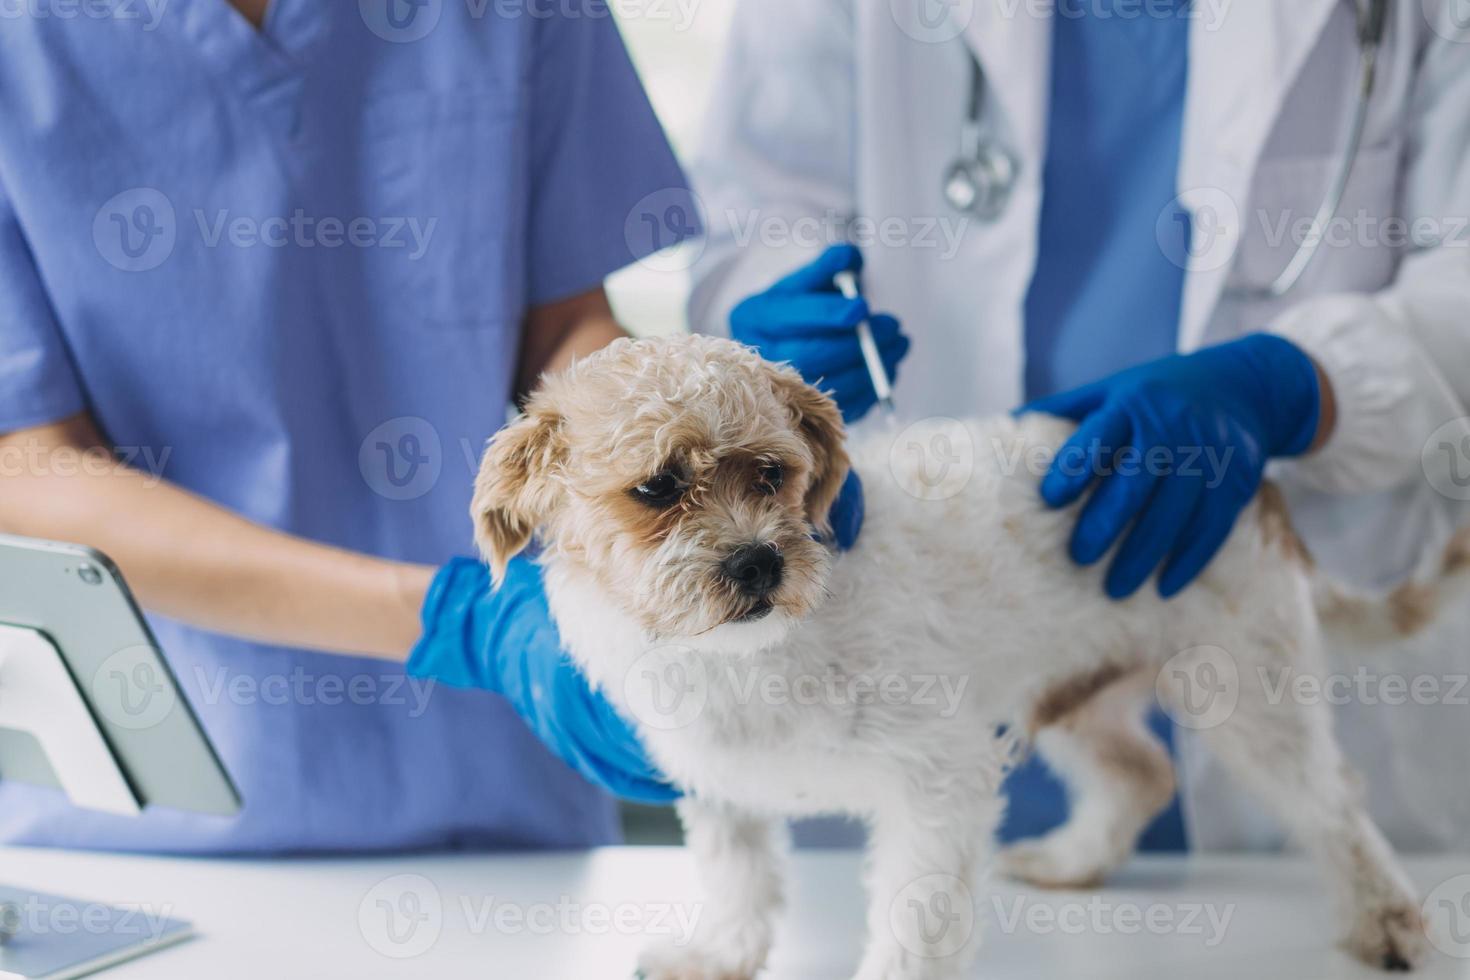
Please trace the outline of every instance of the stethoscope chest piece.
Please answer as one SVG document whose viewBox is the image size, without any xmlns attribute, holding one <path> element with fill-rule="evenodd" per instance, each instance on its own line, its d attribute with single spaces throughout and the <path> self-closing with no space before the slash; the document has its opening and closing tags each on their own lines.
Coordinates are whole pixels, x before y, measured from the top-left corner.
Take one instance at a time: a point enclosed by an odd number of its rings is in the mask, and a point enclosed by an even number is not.
<svg viewBox="0 0 1470 980">
<path fill-rule="evenodd" d="M 949 168 L 944 181 L 944 194 L 949 205 L 958 211 L 988 222 L 997 221 L 1007 208 L 1015 185 L 1018 167 L 1017 162 L 1010 152 L 996 142 L 981 145 L 974 154 L 957 160 Z"/>
<path fill-rule="evenodd" d="M 961 131 L 960 154 L 945 173 L 942 190 L 947 203 L 958 212 L 986 222 L 994 222 L 1000 218 L 1008 206 L 1017 180 L 1019 162 L 1003 142 L 985 133 L 983 121 L 986 97 L 986 78 L 978 58 L 971 54 L 971 88 L 968 109 Z"/>
</svg>

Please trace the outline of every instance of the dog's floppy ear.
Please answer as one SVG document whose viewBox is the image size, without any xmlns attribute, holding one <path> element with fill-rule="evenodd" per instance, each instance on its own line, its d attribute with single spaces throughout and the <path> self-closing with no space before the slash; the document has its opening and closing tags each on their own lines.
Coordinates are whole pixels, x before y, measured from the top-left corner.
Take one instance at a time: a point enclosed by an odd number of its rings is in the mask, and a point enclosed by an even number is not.
<svg viewBox="0 0 1470 980">
<path fill-rule="evenodd" d="M 794 369 L 783 365 L 770 365 L 769 372 L 776 392 L 788 406 L 813 455 L 814 471 L 806 499 L 808 520 L 824 534 L 830 531 L 829 512 L 846 479 L 850 463 L 845 447 L 845 432 L 841 414 L 834 400 L 803 380 Z"/>
<path fill-rule="evenodd" d="M 526 413 L 502 429 L 491 439 L 482 461 L 471 506 L 477 544 L 490 567 L 494 583 L 500 585 L 510 560 L 526 546 L 536 528 L 553 509 L 557 484 L 551 476 L 564 452 L 560 415 L 546 407 L 536 405 L 534 398 Z"/>
</svg>

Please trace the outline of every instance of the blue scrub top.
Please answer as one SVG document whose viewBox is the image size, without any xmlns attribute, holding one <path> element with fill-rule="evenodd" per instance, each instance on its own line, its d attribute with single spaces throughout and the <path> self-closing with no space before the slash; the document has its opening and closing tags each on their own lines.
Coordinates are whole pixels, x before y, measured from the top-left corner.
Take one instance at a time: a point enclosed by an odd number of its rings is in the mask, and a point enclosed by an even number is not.
<svg viewBox="0 0 1470 980">
<path fill-rule="evenodd" d="M 1061 0 L 1054 18 L 1051 95 L 1037 263 L 1025 305 L 1027 398 L 1036 398 L 1079 386 L 1176 351 L 1185 269 L 1169 257 L 1187 254 L 1189 217 L 1176 200 L 1181 135 L 1186 93 L 1190 3 L 1139 4 L 1131 0 Z M 1003 841 L 1034 836 L 1062 823 L 1067 811 L 1063 789 L 1037 758 L 1015 771 L 1008 782 L 1009 809 L 1000 833 Z M 1184 822 L 1177 799 L 1142 836 L 1142 849 L 1177 850 L 1185 846 Z M 1166 718 L 1156 712 L 1152 728 L 1169 743 L 1173 732 Z"/>
<path fill-rule="evenodd" d="M 255 31 L 225 0 L 172 0 L 166 5 L 100 5 L 138 18 L 22 14 L 0 29 L 0 432 L 89 411 L 136 465 L 272 528 L 385 557 L 437 564 L 473 549 L 468 509 L 479 449 L 505 419 L 525 309 L 586 291 L 657 244 L 638 222 L 647 195 L 663 210 L 683 200 L 686 184 L 610 19 L 601 5 L 273 1 L 263 31 Z M 154 810 L 136 821 L 74 811 L 57 792 L 0 784 L 0 841 L 180 852 L 260 852 L 458 847 L 564 847 L 607 843 L 617 834 L 612 804 L 544 751 L 498 697 L 406 682 L 401 666 L 306 653 L 216 636 L 155 617 L 158 640 L 246 800 L 243 815 L 227 820 Z"/>
</svg>

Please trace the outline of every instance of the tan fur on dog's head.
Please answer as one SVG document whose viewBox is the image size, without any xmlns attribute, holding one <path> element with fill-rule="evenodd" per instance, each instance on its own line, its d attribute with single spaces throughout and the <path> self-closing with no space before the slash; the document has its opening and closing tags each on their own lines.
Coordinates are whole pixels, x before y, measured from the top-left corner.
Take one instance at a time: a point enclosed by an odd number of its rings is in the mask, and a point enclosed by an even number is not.
<svg viewBox="0 0 1470 980">
<path fill-rule="evenodd" d="M 785 366 L 773 365 L 738 343 L 700 336 L 620 341 L 544 381 L 521 417 L 494 437 L 484 457 L 472 507 L 479 544 L 498 582 L 511 558 L 541 529 L 549 560 L 575 562 L 648 631 L 661 636 L 694 636 L 770 608 L 791 618 L 800 617 L 821 599 L 827 561 L 826 549 L 811 539 L 812 528 L 827 530 L 828 513 L 848 472 L 841 417 L 834 403 Z M 740 548 L 754 545 L 773 547 L 784 563 L 780 586 L 761 604 L 742 594 L 721 567 Z M 670 485 L 674 491 L 650 503 L 650 492 Z"/>
</svg>

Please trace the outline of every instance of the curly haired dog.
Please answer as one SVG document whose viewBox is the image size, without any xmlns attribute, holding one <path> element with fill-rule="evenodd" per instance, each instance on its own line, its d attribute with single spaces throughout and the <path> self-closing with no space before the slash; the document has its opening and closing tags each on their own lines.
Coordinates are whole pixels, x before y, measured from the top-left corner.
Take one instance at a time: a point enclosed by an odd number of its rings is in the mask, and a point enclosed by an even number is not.
<svg viewBox="0 0 1470 980">
<path fill-rule="evenodd" d="M 1323 705 L 1267 697 L 1269 671 L 1320 669 L 1319 605 L 1361 630 L 1423 616 L 1440 585 L 1419 585 L 1390 602 L 1353 598 L 1318 583 L 1273 491 L 1261 494 L 1196 586 L 1166 603 L 1147 589 L 1120 604 L 1105 599 L 1098 571 L 1074 567 L 1063 547 L 1076 515 L 1048 510 L 1038 498 L 1039 468 L 1015 462 L 1055 452 L 1072 427 L 1047 416 L 932 423 L 977 448 L 969 470 L 939 487 L 923 456 L 879 435 L 848 448 L 836 406 L 799 376 L 728 340 L 686 337 L 618 342 L 546 383 L 487 450 L 473 505 L 479 543 L 497 576 L 539 530 L 549 599 L 567 649 L 593 682 L 634 720 L 656 764 L 688 793 L 679 809 L 709 900 L 692 943 L 649 950 L 640 965 L 648 980 L 744 980 L 764 966 L 780 901 L 784 819 L 847 812 L 870 824 L 868 942 L 858 980 L 914 980 L 961 976 L 977 940 L 929 915 L 964 910 L 992 857 L 992 834 L 1003 806 L 999 788 L 1020 740 L 1034 744 L 1068 781 L 1073 818 L 1050 836 L 1000 853 L 1001 868 L 1040 885 L 1094 884 L 1128 857 L 1142 828 L 1173 795 L 1170 757 L 1140 720 L 1155 694 L 1187 701 L 1200 692 L 1155 680 L 1199 668 L 1235 705 L 1222 724 L 1198 726 L 1224 761 L 1317 855 L 1343 903 L 1347 949 L 1369 965 L 1408 970 L 1425 951 L 1418 900 L 1386 841 L 1361 806 Z M 817 539 L 851 462 L 866 486 L 866 522 L 856 548 L 838 556 Z"/>
</svg>

